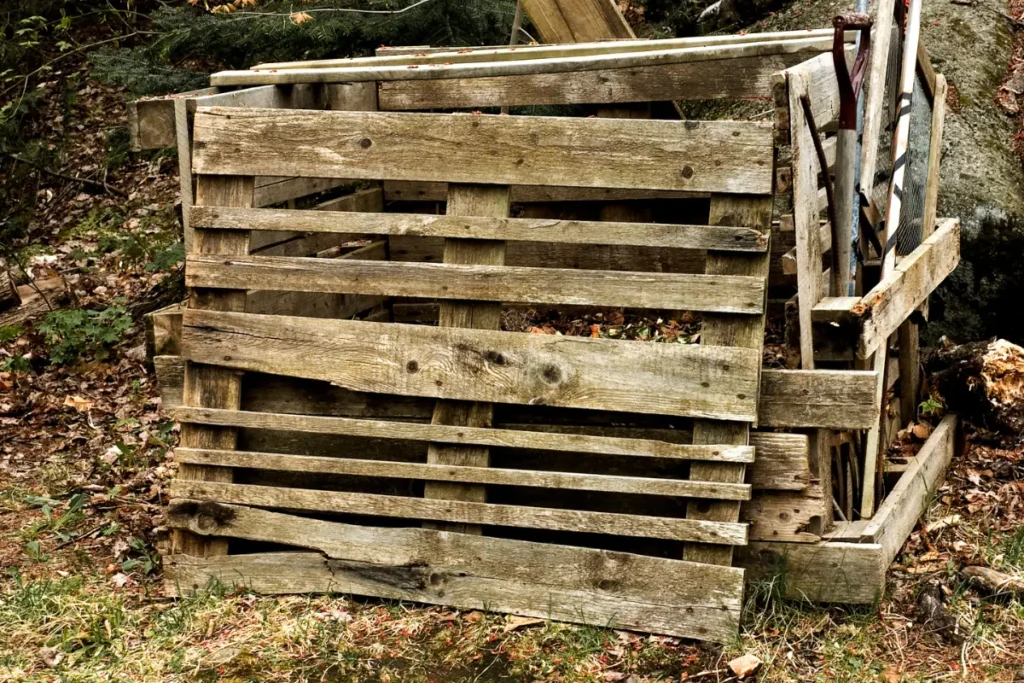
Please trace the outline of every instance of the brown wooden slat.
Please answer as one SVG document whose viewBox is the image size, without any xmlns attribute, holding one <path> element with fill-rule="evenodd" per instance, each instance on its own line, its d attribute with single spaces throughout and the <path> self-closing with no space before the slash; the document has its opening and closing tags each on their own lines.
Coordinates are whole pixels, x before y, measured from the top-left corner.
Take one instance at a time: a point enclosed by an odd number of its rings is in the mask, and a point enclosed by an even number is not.
<svg viewBox="0 0 1024 683">
<path fill-rule="evenodd" d="M 174 596 L 205 588 L 214 576 L 227 586 L 238 584 L 262 593 L 313 592 L 343 592 L 450 605 L 467 609 L 488 609 L 611 627 L 654 631 L 685 637 L 720 639 L 733 638 L 742 603 L 743 570 L 605 550 L 440 532 L 418 528 L 381 528 L 332 522 L 237 506 L 174 500 L 168 512 L 168 525 L 202 534 L 297 546 L 317 551 L 315 555 L 292 553 L 238 556 L 209 561 L 179 556 L 165 558 L 165 587 Z"/>
<path fill-rule="evenodd" d="M 632 245 L 652 247 L 764 252 L 769 241 L 759 229 L 743 227 L 572 220 L 367 212 L 332 212 L 278 209 L 236 209 L 224 207 L 195 207 L 190 218 L 194 226 L 220 229 L 371 234 L 581 244 Z"/>
<path fill-rule="evenodd" d="M 429 298 L 438 299 L 701 311 L 758 315 L 764 311 L 765 279 L 753 277 L 534 268 L 497 265 L 466 265 L 448 262 L 440 264 L 348 259 L 344 260 L 264 256 L 231 257 L 198 256 L 187 259 L 186 286 L 225 289 L 253 289 Z"/>
<path fill-rule="evenodd" d="M 747 528 L 745 524 L 562 509 L 490 504 L 478 502 L 413 498 L 395 496 L 179 480 L 172 481 L 171 496 L 233 504 L 322 513 L 343 513 L 446 522 L 595 533 L 720 544 L 741 545 L 746 542 Z"/>
<path fill-rule="evenodd" d="M 298 472 L 425 480 L 431 482 L 534 487 L 588 491 L 599 491 L 664 496 L 690 497 L 727 500 L 750 500 L 750 485 L 728 484 L 658 478 L 482 467 L 444 464 L 398 462 L 356 458 L 326 457 L 272 453 L 207 449 L 179 449 L 175 451 L 175 459 L 180 463 L 226 467 L 243 467 L 288 472 Z"/>
<path fill-rule="evenodd" d="M 629 120 L 510 116 L 204 108 L 195 116 L 194 167 L 199 173 L 277 175 L 304 177 L 441 181 L 465 183 L 536 185 L 556 181 L 559 186 L 683 190 L 733 193 L 770 193 L 772 186 L 772 124 L 754 122 Z"/>
<path fill-rule="evenodd" d="M 373 438 L 424 441 L 494 447 L 551 450 L 609 456 L 613 455 L 749 463 L 754 461 L 754 446 L 728 446 L 679 444 L 651 439 L 609 437 L 552 433 L 507 429 L 485 428 L 394 421 L 198 408 L 180 408 L 174 411 L 174 419 L 183 423 L 345 435 Z M 777 438 L 776 451 L 794 451 L 791 441 L 800 439 L 799 435 L 763 435 Z"/>
<path fill-rule="evenodd" d="M 761 354 L 753 349 L 625 341 L 352 321 L 186 311 L 183 320 L 183 353 L 188 360 L 240 369 L 325 380 L 354 390 L 472 401 L 534 404 L 751 421 L 756 419 L 758 379 Z"/>
</svg>

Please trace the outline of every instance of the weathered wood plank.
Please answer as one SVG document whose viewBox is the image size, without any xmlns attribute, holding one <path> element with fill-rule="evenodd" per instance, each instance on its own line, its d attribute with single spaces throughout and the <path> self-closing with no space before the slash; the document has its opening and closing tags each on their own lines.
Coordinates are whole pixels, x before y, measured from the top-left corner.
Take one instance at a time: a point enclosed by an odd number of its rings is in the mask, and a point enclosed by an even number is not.
<svg viewBox="0 0 1024 683">
<path fill-rule="evenodd" d="M 174 147 L 177 143 L 174 104 L 174 99 L 203 96 L 217 93 L 217 88 L 207 88 L 181 93 L 167 97 L 160 97 L 136 100 L 128 103 L 128 121 L 131 149 L 137 151 Z"/>
<path fill-rule="evenodd" d="M 625 493 L 664 496 L 694 497 L 725 500 L 750 500 L 750 485 L 657 478 L 483 467 L 446 464 L 395 462 L 354 458 L 313 456 L 226 450 L 180 448 L 174 452 L 177 462 L 199 465 L 227 467 L 243 467 L 288 472 L 318 473 L 421 480 L 466 484 L 482 484 Z"/>
<path fill-rule="evenodd" d="M 762 389 L 759 406 L 759 425 L 764 426 L 806 428 L 810 427 L 843 430 L 866 429 L 877 423 L 881 410 L 874 394 L 875 373 L 871 371 L 823 370 L 764 370 L 762 374 Z"/>
<path fill-rule="evenodd" d="M 505 116 L 210 108 L 201 110 L 196 119 L 194 165 L 198 172 L 224 174 L 290 175 L 307 177 L 443 181 L 468 183 L 537 185 L 556 177 L 560 186 L 769 193 L 772 185 L 772 125 L 758 122 L 632 120 L 628 124 L 612 119 Z"/>
<path fill-rule="evenodd" d="M 819 51 L 828 51 L 832 47 L 833 29 L 811 29 L 806 30 L 697 36 L 663 39 L 609 40 L 607 36 L 592 42 L 571 42 L 559 44 L 528 44 L 452 47 L 410 46 L 386 46 L 377 49 L 375 57 L 362 57 L 270 63 L 254 65 L 251 70 L 264 71 L 274 69 L 352 67 L 382 65 L 394 66 L 476 62 L 488 62 L 620 53 L 630 53 L 670 49 L 736 45 L 748 43 L 789 42 L 817 39 L 820 45 Z M 848 32 L 845 37 L 848 43 L 854 41 L 854 32 Z"/>
<path fill-rule="evenodd" d="M 819 428 L 846 430 L 866 429 L 878 418 L 879 410 L 873 403 L 873 394 L 864 392 L 872 381 L 870 370 L 851 376 L 849 371 L 818 370 L 810 377 L 803 371 L 765 369 L 762 373 L 758 422 L 761 427 L 774 428 L 780 427 Z M 164 410 L 171 410 L 181 406 L 181 398 L 184 362 L 180 356 L 156 356 L 154 362 Z M 367 413 L 352 405 L 353 415 L 389 415 L 382 405 Z M 294 405 L 296 412 L 309 412 L 297 397 L 300 402 Z"/>
<path fill-rule="evenodd" d="M 241 389 L 241 377 L 230 369 L 186 363 L 184 369 L 182 403 L 188 406 L 233 409 L 240 409 Z M 196 204 L 215 204 L 250 207 L 253 195 L 253 177 L 212 177 L 201 176 L 197 181 Z M 192 248 L 196 254 L 242 255 L 247 253 L 249 245 L 249 233 L 244 231 L 235 232 L 200 230 L 194 233 Z M 237 429 L 196 425 L 189 425 L 181 431 L 181 446 L 188 448 L 232 449 L 236 446 Z M 190 293 L 190 307 L 219 311 L 244 311 L 246 298 L 245 291 L 234 291 L 193 289 Z M 175 551 L 202 557 L 227 554 L 227 545 L 223 541 L 203 539 L 187 533 L 177 533 L 171 538 Z M 225 468 L 187 465 L 180 468 L 177 476 L 180 481 L 205 481 L 232 482 L 232 470 Z"/>
<path fill-rule="evenodd" d="M 815 154 L 813 137 L 803 107 L 802 98 L 811 96 L 812 76 L 821 70 L 820 57 L 807 64 L 787 71 L 793 157 L 793 191 L 794 227 L 796 235 L 800 355 L 800 367 L 806 370 L 814 369 L 814 348 L 811 317 L 811 310 L 823 296 L 821 280 L 822 264 L 822 245 L 820 241 L 820 224 L 817 203 L 819 166 Z M 834 68 L 829 61 L 828 66 L 834 82 Z M 816 123 L 823 123 L 815 114 Z M 807 70 L 813 65 L 815 70 Z"/>
<path fill-rule="evenodd" d="M 665 190 L 575 187 L 532 185 L 516 185 L 511 188 L 511 199 L 513 203 L 619 201 L 631 200 L 708 198 L 710 193 L 681 190 Z M 384 185 L 385 201 L 447 201 L 447 183 L 431 181 L 415 181 L 385 180 Z"/>
<path fill-rule="evenodd" d="M 958 416 L 948 415 L 942 421 L 925 443 L 892 490 L 884 500 L 862 533 L 862 541 L 879 543 L 882 547 L 886 564 L 891 563 L 916 525 L 921 514 L 927 510 L 933 496 L 945 479 L 945 473 L 956 451 L 957 446 Z"/>
<path fill-rule="evenodd" d="M 751 541 L 749 545 L 736 550 L 737 565 L 746 569 L 748 582 L 774 582 L 773 590 L 789 599 L 819 602 L 854 604 L 874 604 L 883 597 L 887 564 L 881 546 L 877 544 L 836 542 L 798 543 Z"/>
<path fill-rule="evenodd" d="M 447 215 L 479 215 L 489 217 L 506 218 L 510 210 L 510 188 L 506 186 L 490 186 L 449 184 L 446 206 Z M 438 327 L 499 330 L 501 325 L 501 305 L 496 302 L 471 303 L 466 301 L 442 301 L 439 306 Z M 499 240 L 482 240 L 445 239 L 443 257 L 444 264 L 482 264 L 490 266 L 503 266 L 506 258 L 506 242 Z M 492 426 L 494 410 L 491 403 L 438 400 L 434 408 L 431 424 L 483 428 Z M 490 463 L 490 451 L 486 448 L 435 443 L 428 444 L 427 463 L 487 468 Z M 424 483 L 424 497 L 459 501 L 486 502 L 486 487 L 429 481 Z M 440 525 L 441 530 L 478 534 L 482 533 L 479 526 L 460 523 Z"/>
<path fill-rule="evenodd" d="M 807 543 L 821 541 L 821 534 L 825 526 L 825 505 L 831 506 L 831 501 L 826 499 L 823 489 L 818 485 L 812 485 L 801 491 L 782 491 L 760 492 L 750 501 L 742 505 L 741 520 L 749 523 L 749 537 L 751 541 L 779 541 Z"/>
<path fill-rule="evenodd" d="M 809 443 L 807 435 L 769 432 L 751 432 L 749 436 L 751 446 L 755 448 L 756 457 L 753 464 L 747 466 L 748 479 L 754 491 L 765 490 L 801 490 L 810 485 Z"/>
<path fill-rule="evenodd" d="M 813 319 L 827 332 L 829 327 L 835 328 L 845 338 L 856 339 L 856 353 L 861 360 L 870 357 L 927 298 L 930 293 L 956 268 L 960 257 L 960 224 L 958 219 L 946 219 L 939 228 L 909 255 L 903 258 L 890 273 L 860 300 L 847 297 L 838 302 L 827 302 L 814 308 Z M 852 306 L 847 309 L 841 307 L 849 302 Z"/>
<path fill-rule="evenodd" d="M 259 287 L 269 290 L 413 297 L 449 300 L 463 300 L 680 310 L 757 315 L 764 313 L 765 280 L 755 277 L 536 268 L 493 265 L 465 265 L 449 262 L 440 264 L 261 256 L 231 258 L 195 256 L 187 259 L 186 286 L 225 289 L 253 289 Z"/>
<path fill-rule="evenodd" d="M 740 618 L 743 570 L 595 549 L 441 532 L 417 528 L 378 528 L 312 519 L 244 507 L 182 501 L 171 504 L 167 524 L 205 535 L 221 535 L 268 543 L 281 543 L 316 550 L 315 557 L 295 553 L 230 557 L 216 564 L 178 556 L 167 558 L 166 590 L 173 596 L 204 588 L 210 578 L 219 577 L 225 585 L 241 584 L 245 588 L 268 594 L 287 592 L 344 592 L 449 605 L 467 609 L 485 609 L 608 626 L 662 632 L 676 636 L 721 639 L 732 637 Z M 304 557 L 316 571 L 312 581 Z"/>
<path fill-rule="evenodd" d="M 774 73 L 820 53 L 820 46 L 793 53 L 737 58 L 686 64 L 671 64 L 585 71 L 572 74 L 571 80 L 564 74 L 539 74 L 418 81 L 385 81 L 380 84 L 380 107 L 385 111 L 473 108 L 492 106 L 557 105 L 708 99 L 770 99 Z"/>
<path fill-rule="evenodd" d="M 564 74 L 567 80 L 584 71 L 712 61 L 724 59 L 761 56 L 821 49 L 824 42 L 819 36 L 795 40 L 753 42 L 691 47 L 670 47 L 654 50 L 539 58 L 477 62 L 438 62 L 421 69 L 414 65 L 386 63 L 382 66 L 351 66 L 270 70 L 224 71 L 211 74 L 210 81 L 213 86 L 241 86 L 331 83 L 349 83 L 365 81 L 429 80 L 537 74 Z"/>
<path fill-rule="evenodd" d="M 193 361 L 235 368 L 328 381 L 355 390 L 473 401 L 535 404 L 754 421 L 757 404 L 757 372 L 761 359 L 756 349 L 662 344 L 478 330 L 460 330 L 414 325 L 186 311 L 183 320 L 185 357 Z"/>
<path fill-rule="evenodd" d="M 609 456 L 614 455 L 749 463 L 754 461 L 754 446 L 727 446 L 678 444 L 654 439 L 622 438 L 432 424 L 319 416 L 196 408 L 180 408 L 174 412 L 174 419 L 185 423 L 330 434 L 401 440 L 410 440 L 493 447 L 551 450 Z M 798 459 L 800 435 L 760 434 L 758 446 L 770 452 L 769 459 Z"/>
<path fill-rule="evenodd" d="M 746 348 L 762 355 L 764 340 L 764 311 L 760 316 L 743 318 L 735 316 L 707 315 L 703 321 L 701 345 L 708 347 Z M 747 224 L 760 227 L 766 234 L 770 232 L 772 208 L 771 195 L 764 197 L 712 197 L 709 220 L 711 224 Z M 722 278 L 739 275 L 754 277 L 766 283 L 769 271 L 769 254 L 742 254 L 714 252 L 708 254 L 706 272 L 709 277 Z M 694 444 L 729 444 L 744 445 L 749 443 L 750 425 L 753 421 L 696 420 L 694 424 Z M 738 503 L 703 501 L 687 502 L 687 518 L 725 522 L 738 522 L 740 511 Z M 741 464 L 709 463 L 694 463 L 689 474 L 693 479 L 734 483 L 742 482 L 745 477 L 745 466 Z M 719 565 L 732 566 L 732 549 L 688 544 L 684 549 L 684 559 Z M 753 377 L 760 387 L 760 362 L 753 370 Z"/>
<path fill-rule="evenodd" d="M 210 228 L 261 231 L 285 230 L 309 233 L 353 233 L 403 236 L 498 240 L 554 243 L 626 245 L 654 247 L 764 252 L 769 240 L 759 229 L 744 227 L 568 220 L 541 218 L 520 218 L 361 212 L 352 213 L 274 209 L 238 209 L 211 207 L 196 207 L 192 215 L 193 225 Z"/>
<path fill-rule="evenodd" d="M 470 524 L 571 531 L 722 544 L 738 545 L 746 542 L 747 530 L 744 524 L 561 509 L 491 504 L 457 500 L 439 500 L 368 494 L 178 480 L 171 483 L 171 496 L 177 498 L 188 498 L 233 504 L 322 513 L 343 513 Z"/>
</svg>

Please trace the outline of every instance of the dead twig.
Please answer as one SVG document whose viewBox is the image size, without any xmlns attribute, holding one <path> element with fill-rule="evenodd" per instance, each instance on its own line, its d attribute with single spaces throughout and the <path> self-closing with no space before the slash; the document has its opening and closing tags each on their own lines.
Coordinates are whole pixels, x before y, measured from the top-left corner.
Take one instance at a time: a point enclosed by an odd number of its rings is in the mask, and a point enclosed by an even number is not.
<svg viewBox="0 0 1024 683">
<path fill-rule="evenodd" d="M 26 164 L 48 175 L 87 186 L 103 192 L 115 194 L 127 199 L 128 197 L 127 193 L 117 188 L 110 186 L 105 182 L 98 181 L 65 174 L 45 167 L 18 155 L 13 153 L 7 153 L 8 156 L 16 161 Z"/>
</svg>

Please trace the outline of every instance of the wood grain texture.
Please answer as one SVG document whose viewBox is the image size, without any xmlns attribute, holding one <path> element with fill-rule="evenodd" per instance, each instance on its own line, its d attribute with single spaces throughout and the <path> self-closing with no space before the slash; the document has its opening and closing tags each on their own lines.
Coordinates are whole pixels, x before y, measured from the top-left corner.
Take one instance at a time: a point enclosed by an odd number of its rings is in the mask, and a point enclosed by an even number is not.
<svg viewBox="0 0 1024 683">
<path fill-rule="evenodd" d="M 199 173 L 277 175 L 366 179 L 443 181 L 466 183 L 537 185 L 556 179 L 560 186 L 769 193 L 772 181 L 772 125 L 753 122 L 693 122 L 599 119 L 451 114 L 430 114 L 205 108 L 196 116 L 194 166 Z"/>
<path fill-rule="evenodd" d="M 874 393 L 875 372 L 871 371 L 823 370 L 764 370 L 762 374 L 762 391 L 759 406 L 759 423 L 763 426 L 817 428 L 844 430 L 866 429 L 877 423 L 881 411 Z"/>
<path fill-rule="evenodd" d="M 261 256 L 227 258 L 216 256 L 197 256 L 187 259 L 186 286 L 225 289 L 251 289 L 412 297 L 438 299 L 681 310 L 759 315 L 764 311 L 765 279 L 741 276 L 624 272 L 517 267 L 498 265 L 466 265 L 448 260 L 441 264 Z M 478 239 L 469 244 L 482 244 Z"/>
<path fill-rule="evenodd" d="M 690 497 L 727 500 L 750 500 L 750 486 L 746 485 L 657 478 L 530 470 L 429 463 L 394 462 L 333 456 L 328 457 L 272 453 L 207 449 L 179 449 L 174 453 L 178 462 L 196 465 L 264 469 L 282 472 L 296 472 L 421 480 L 461 484 L 480 484 L 626 493 L 645 495 Z"/>
<path fill-rule="evenodd" d="M 738 45 L 748 43 L 788 43 L 816 40 L 819 53 L 832 48 L 833 29 L 811 29 L 805 30 L 697 36 L 663 39 L 610 40 L 606 37 L 592 42 L 574 42 L 559 44 L 530 44 L 446 47 L 414 46 L 387 46 L 376 49 L 376 56 L 256 64 L 252 69 L 258 71 L 293 69 L 415 65 L 545 59 L 563 57 L 653 51 L 672 49 Z M 846 34 L 847 43 L 854 40 L 854 32 Z"/>
<path fill-rule="evenodd" d="M 813 36 L 802 40 L 756 42 L 638 51 L 517 60 L 503 60 L 484 62 L 444 62 L 429 64 L 422 68 L 417 65 L 381 65 L 316 68 L 299 68 L 280 70 L 222 71 L 211 75 L 210 82 L 216 86 L 239 86 L 335 83 L 351 83 L 365 81 L 429 80 L 559 73 L 569 79 L 584 71 L 711 61 L 732 58 L 763 56 L 821 48 L 823 41 Z"/>
<path fill-rule="evenodd" d="M 511 198 L 514 203 L 618 201 L 633 200 L 664 199 L 708 198 L 710 193 L 682 190 L 665 190 L 575 187 L 535 185 L 516 185 L 511 188 Z M 386 181 L 384 183 L 385 200 L 390 201 L 447 201 L 447 183 L 431 181 Z"/>
<path fill-rule="evenodd" d="M 870 370 L 851 376 L 849 371 L 818 370 L 810 377 L 803 371 L 765 369 L 762 374 L 758 422 L 761 427 L 772 428 L 794 427 L 799 428 L 823 428 L 845 430 L 867 429 L 879 411 L 870 393 L 864 394 L 864 388 L 872 381 Z M 181 356 L 156 356 L 154 363 L 164 410 L 180 408 L 184 366 Z M 424 413 L 414 404 L 375 404 L 372 409 L 366 405 L 365 395 L 358 400 L 342 407 L 357 416 L 388 416 L 413 417 Z M 313 406 L 322 411 L 326 405 L 312 394 L 290 398 L 288 406 L 298 412 L 311 412 Z M 273 393 L 283 388 L 275 386 L 264 395 L 257 391 L 252 395 L 272 410 L 283 403 L 273 400 Z M 337 398 L 323 399 L 331 406 Z M 388 405 L 393 405 L 395 411 L 389 411 Z M 794 453 L 793 458 L 801 457 Z"/>
<path fill-rule="evenodd" d="M 767 236 L 756 228 L 744 227 L 578 220 L 543 218 L 522 218 L 386 213 L 370 210 L 358 212 L 289 210 L 285 209 L 236 209 L 221 207 L 195 207 L 192 215 L 193 225 L 221 229 L 250 230 L 255 232 L 284 230 L 308 233 L 345 233 L 399 236 L 502 240 L 527 242 L 647 246 L 652 247 L 764 252 L 767 248 Z"/>
<path fill-rule="evenodd" d="M 948 414 L 931 434 L 892 490 L 886 497 L 862 533 L 862 542 L 875 542 L 881 544 L 887 564 L 892 562 L 915 527 L 919 518 L 928 508 L 934 496 L 945 480 L 946 471 L 956 452 L 958 441 L 958 416 Z"/>
<path fill-rule="evenodd" d="M 866 141 L 876 141 L 880 138 L 884 117 L 886 76 L 889 69 L 890 44 L 894 36 L 894 18 L 895 0 L 879 0 L 873 15 L 872 42 L 868 70 L 865 82 L 863 125 L 862 139 Z M 866 144 L 862 146 L 861 161 L 861 178 L 874 181 L 879 144 Z"/>
<path fill-rule="evenodd" d="M 544 43 L 570 43 L 618 39 L 635 39 L 635 35 L 612 0 L 565 0 L 558 2 L 551 0 L 523 0 L 523 9 L 530 18 Z"/>
<path fill-rule="evenodd" d="M 563 509 L 491 504 L 458 500 L 438 500 L 382 495 L 194 481 L 178 479 L 171 484 L 171 497 L 299 511 L 314 511 L 318 513 L 342 513 L 445 522 L 582 532 L 736 545 L 746 543 L 747 527 L 743 524 Z"/>
<path fill-rule="evenodd" d="M 394 324 L 194 311 L 186 311 L 183 321 L 185 358 L 232 368 L 324 380 L 355 390 L 459 400 L 534 404 L 753 421 L 756 415 L 760 354 L 753 349 L 662 344 Z"/>
<path fill-rule="evenodd" d="M 749 463 L 754 461 L 754 446 L 726 446 L 679 444 L 655 439 L 623 438 L 460 426 L 366 419 L 183 407 L 174 412 L 174 418 L 180 422 L 208 425 L 356 436 L 370 438 L 422 441 L 493 447 L 550 450 L 609 456 L 614 455 Z M 772 461 L 799 460 L 802 442 L 806 449 L 806 436 L 764 433 L 755 444 L 765 451 L 765 457 Z"/>
<path fill-rule="evenodd" d="M 507 217 L 510 209 L 510 189 L 506 186 L 491 187 L 474 185 L 449 184 L 446 208 L 447 215 L 476 215 L 501 218 Z M 438 325 L 442 328 L 466 328 L 484 330 L 499 330 L 501 323 L 501 305 L 494 302 L 473 303 L 465 301 L 442 301 L 439 306 Z M 499 240 L 479 240 L 445 239 L 443 261 L 449 265 L 476 264 L 499 267 L 505 264 L 506 242 Z M 439 400 L 434 407 L 431 424 L 483 428 L 491 426 L 494 413 L 492 404 Z M 484 468 L 490 464 L 490 451 L 486 448 L 438 443 L 428 445 L 427 464 L 466 466 Z M 431 481 L 424 484 L 424 497 L 441 499 L 480 502 L 486 501 L 486 487 Z M 445 524 L 438 527 L 443 530 L 477 534 L 481 533 L 479 526 L 466 524 L 461 519 L 458 524 Z"/>
<path fill-rule="evenodd" d="M 810 95 L 811 81 L 800 67 L 787 71 L 793 157 L 793 214 L 796 237 L 800 354 L 800 367 L 806 370 L 814 369 L 814 352 L 813 331 L 811 311 L 824 294 L 822 290 L 822 246 L 820 240 L 819 210 L 817 204 L 819 165 L 815 155 L 814 143 L 800 98 Z"/>
<path fill-rule="evenodd" d="M 183 595 L 206 586 L 210 577 L 219 577 L 225 585 L 241 584 L 260 593 L 339 592 L 450 605 L 466 609 L 485 609 L 605 626 L 647 630 L 685 637 L 720 639 L 732 637 L 740 619 L 743 570 L 602 550 L 442 532 L 417 528 L 378 528 L 312 519 L 245 507 L 181 501 L 171 504 L 167 525 L 211 536 L 229 536 L 258 542 L 279 543 L 311 549 L 316 554 L 247 555 L 206 562 L 179 556 L 167 558 L 166 590 L 172 595 Z"/>
<path fill-rule="evenodd" d="M 761 355 L 764 342 L 764 314 L 756 317 L 709 315 L 703 321 L 701 345 L 710 348 L 718 346 L 750 349 Z M 771 224 L 772 198 L 752 196 L 732 198 L 712 196 L 709 223 L 716 225 L 738 224 L 759 226 L 768 234 Z M 708 254 L 706 272 L 709 276 L 720 277 L 740 275 L 754 277 L 767 281 L 769 266 L 769 254 L 736 254 L 713 252 Z M 755 421 L 696 420 L 694 424 L 694 444 L 729 444 L 744 445 L 749 442 L 750 423 Z M 740 510 L 738 503 L 694 501 L 687 504 L 687 518 L 733 522 L 739 519 Z M 745 479 L 745 465 L 718 463 L 696 463 L 691 467 L 690 478 L 712 481 L 739 483 Z M 684 549 L 684 559 L 726 566 L 733 564 L 731 549 L 688 544 Z M 760 387 L 760 363 L 752 374 Z"/>
<path fill-rule="evenodd" d="M 380 106 L 383 111 L 423 110 L 439 108 L 451 109 L 496 106 L 556 105 L 711 99 L 770 99 L 773 74 L 819 53 L 821 48 L 812 48 L 800 52 L 726 59 L 694 63 L 669 64 L 576 72 L 572 74 L 538 74 L 418 81 L 387 81 L 380 83 Z"/>
<path fill-rule="evenodd" d="M 846 297 L 834 302 L 826 302 L 813 310 L 813 319 L 818 325 L 835 327 L 843 332 L 843 336 L 856 339 L 856 354 L 862 360 L 873 354 L 926 299 L 958 265 L 960 257 L 960 223 L 958 219 L 946 219 L 937 230 L 910 254 L 903 258 L 890 273 L 859 301 Z"/>
<path fill-rule="evenodd" d="M 736 553 L 737 565 L 746 569 L 748 581 L 773 582 L 781 595 L 788 599 L 815 602 L 851 604 L 876 604 L 884 595 L 887 564 L 881 546 L 877 544 L 836 542 L 798 543 L 751 541 L 748 546 L 738 548 Z"/>
<path fill-rule="evenodd" d="M 760 492 L 742 506 L 741 520 L 749 523 L 749 540 L 810 543 L 820 541 L 825 524 L 826 505 L 831 506 L 831 501 L 826 499 L 823 488 L 815 483 L 800 491 L 782 491 Z"/>
<path fill-rule="evenodd" d="M 185 406 L 236 409 L 240 407 L 241 377 L 229 369 L 185 363 L 184 371 L 182 401 Z M 253 177 L 201 177 L 197 181 L 196 200 L 197 204 L 214 204 L 251 207 L 253 192 Z M 194 233 L 192 248 L 195 254 L 245 255 L 249 246 L 249 232 L 199 230 Z M 200 448 L 232 449 L 236 446 L 237 431 L 231 428 L 192 425 L 182 429 L 180 442 L 183 447 Z M 190 308 L 237 312 L 245 310 L 246 295 L 244 291 L 207 290 L 195 289 L 190 291 Z M 171 539 L 175 551 L 202 557 L 227 554 L 227 544 L 223 541 L 198 538 L 186 533 L 178 533 Z M 198 466 L 183 466 L 177 474 L 180 481 L 208 481 L 231 482 L 233 471 L 225 468 Z"/>
</svg>

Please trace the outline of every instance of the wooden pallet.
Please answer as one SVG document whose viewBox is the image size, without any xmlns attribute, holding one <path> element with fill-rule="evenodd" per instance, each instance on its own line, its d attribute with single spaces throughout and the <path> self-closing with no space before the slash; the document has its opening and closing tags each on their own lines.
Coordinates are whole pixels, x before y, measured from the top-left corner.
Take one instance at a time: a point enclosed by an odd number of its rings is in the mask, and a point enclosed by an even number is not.
<svg viewBox="0 0 1024 683">
<path fill-rule="evenodd" d="M 216 580 L 267 592 L 338 591 L 508 612 L 717 640 L 735 635 L 742 601 L 743 571 L 732 567 L 732 548 L 748 542 L 739 503 L 751 497 L 745 469 L 755 458 L 748 431 L 758 417 L 774 156 L 771 124 L 199 108 L 195 119 L 193 168 L 198 172 L 193 243 L 186 270 L 192 298 L 182 320 L 183 387 L 181 472 L 172 486 L 171 526 L 176 530 L 167 576 L 168 591 L 176 595 Z M 704 225 L 509 218 L 511 185 L 710 193 L 710 217 Z M 253 209 L 254 175 L 447 183 L 447 216 Z M 705 318 L 700 344 L 661 344 L 500 331 L 502 303 L 697 311 Z M 564 269 L 505 265 L 506 243 L 619 245 L 707 250 L 707 270 L 702 274 Z M 410 297 L 439 302 L 438 326 L 247 313 L 247 290 Z M 251 236 L 276 231 L 443 238 L 443 263 L 249 255 Z M 309 402 L 271 413 L 245 404 L 246 389 L 271 374 L 292 382 L 328 383 L 385 405 L 434 400 L 431 422 L 330 417 Z M 692 443 L 574 432 L 554 426 L 494 427 L 496 408 L 531 411 L 599 411 L 692 421 Z M 258 434 L 292 435 L 261 449 Z"/>
</svg>

